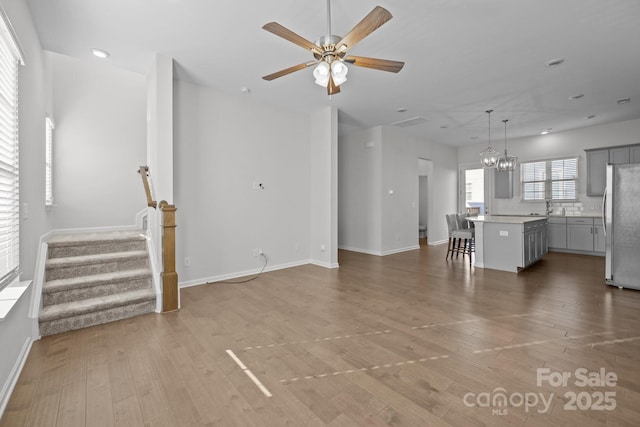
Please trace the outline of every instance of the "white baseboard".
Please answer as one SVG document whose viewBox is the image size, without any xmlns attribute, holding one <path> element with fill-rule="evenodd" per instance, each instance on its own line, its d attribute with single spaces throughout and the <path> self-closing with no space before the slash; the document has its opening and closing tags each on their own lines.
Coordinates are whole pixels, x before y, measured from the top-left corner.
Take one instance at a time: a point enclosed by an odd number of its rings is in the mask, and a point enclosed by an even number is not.
<svg viewBox="0 0 640 427">
<path fill-rule="evenodd" d="M 383 256 L 406 252 L 420 249 L 420 245 L 415 245 L 409 247 L 393 249 L 391 250 L 381 252 Z"/>
<path fill-rule="evenodd" d="M 337 263 L 327 263 L 323 261 L 313 260 L 313 259 L 309 261 L 310 264 L 326 268 L 332 269 L 339 268 L 339 264 Z"/>
<path fill-rule="evenodd" d="M 31 337 L 27 337 L 24 343 L 20 353 L 7 379 L 0 392 L 0 419 L 1 419 L 23 368 L 26 361 L 32 345 L 32 341 Z"/>
<path fill-rule="evenodd" d="M 346 246 L 339 246 L 339 249 L 361 253 L 376 256 L 384 256 L 415 250 L 419 250 L 421 246 L 417 245 L 408 247 L 400 248 L 384 251 L 376 251 L 365 249 Z"/>
<path fill-rule="evenodd" d="M 434 245 L 433 246 L 437 245 L 446 244 L 448 243 L 448 240 L 442 240 L 440 241 L 436 241 L 432 242 L 428 241 L 427 244 L 430 246 Z"/>
<path fill-rule="evenodd" d="M 179 282 L 179 288 L 185 288 L 218 282 L 222 281 L 231 280 L 259 274 L 261 270 L 259 267 L 258 269 L 254 269 L 215 276 L 181 282 Z M 263 272 L 268 272 L 273 271 L 305 265 L 313 263 L 309 260 L 296 261 L 296 262 L 280 264 L 266 267 Z"/>
<path fill-rule="evenodd" d="M 338 248 L 342 250 L 344 250 L 372 255 L 377 256 L 382 256 L 382 252 L 380 251 L 371 250 L 367 249 L 360 248 L 348 246 L 339 246 Z"/>
</svg>

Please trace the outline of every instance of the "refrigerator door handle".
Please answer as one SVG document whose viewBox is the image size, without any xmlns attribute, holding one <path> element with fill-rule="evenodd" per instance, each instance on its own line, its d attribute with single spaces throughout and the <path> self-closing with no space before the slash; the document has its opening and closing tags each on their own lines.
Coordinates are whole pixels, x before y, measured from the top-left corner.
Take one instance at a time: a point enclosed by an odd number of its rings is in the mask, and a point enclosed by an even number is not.
<svg viewBox="0 0 640 427">
<path fill-rule="evenodd" d="M 603 196 L 602 209 L 602 222 L 604 234 L 606 237 L 607 232 L 606 225 L 606 208 L 605 210 L 606 205 L 607 193 L 607 188 L 605 187 Z"/>
</svg>

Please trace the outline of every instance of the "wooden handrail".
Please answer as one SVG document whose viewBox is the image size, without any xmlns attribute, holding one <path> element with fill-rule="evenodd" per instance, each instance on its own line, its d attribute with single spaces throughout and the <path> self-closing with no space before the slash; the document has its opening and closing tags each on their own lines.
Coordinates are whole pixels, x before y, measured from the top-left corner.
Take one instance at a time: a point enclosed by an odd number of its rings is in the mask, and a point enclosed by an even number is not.
<svg viewBox="0 0 640 427">
<path fill-rule="evenodd" d="M 175 230 L 176 226 L 175 217 L 176 208 L 175 205 L 170 205 L 164 200 L 159 203 L 162 214 L 162 226 L 163 230 L 162 239 L 162 255 L 163 271 L 161 274 L 163 290 L 163 312 L 175 311 L 179 309 L 179 299 L 178 276 L 175 270 Z"/>
<path fill-rule="evenodd" d="M 147 199 L 147 203 L 149 207 L 157 208 L 157 202 L 153 200 L 151 193 L 150 186 L 148 180 L 148 176 L 149 170 L 148 166 L 140 166 L 138 171 L 141 176 Z"/>
</svg>

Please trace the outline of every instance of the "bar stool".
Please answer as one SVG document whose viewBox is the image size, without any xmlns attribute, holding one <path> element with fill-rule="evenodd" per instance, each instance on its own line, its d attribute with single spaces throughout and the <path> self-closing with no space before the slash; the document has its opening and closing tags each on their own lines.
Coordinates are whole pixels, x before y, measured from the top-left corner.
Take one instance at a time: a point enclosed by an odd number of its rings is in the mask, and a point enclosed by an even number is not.
<svg viewBox="0 0 640 427">
<path fill-rule="evenodd" d="M 463 259 L 465 254 L 469 254 L 469 261 L 471 266 L 471 255 L 475 250 L 475 233 L 474 224 L 469 222 L 467 218 L 470 214 L 455 214 L 455 218 L 457 227 L 458 228 L 457 232 L 461 235 L 461 238 L 464 239 L 464 245 L 462 249 Z M 458 245 L 458 252 L 460 252 L 460 245 Z"/>
</svg>

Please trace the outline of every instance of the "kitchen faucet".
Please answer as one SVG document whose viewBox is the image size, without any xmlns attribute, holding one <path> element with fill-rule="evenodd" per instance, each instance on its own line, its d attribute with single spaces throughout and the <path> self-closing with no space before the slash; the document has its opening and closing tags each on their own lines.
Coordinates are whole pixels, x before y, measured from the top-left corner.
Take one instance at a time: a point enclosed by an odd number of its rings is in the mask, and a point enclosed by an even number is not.
<svg viewBox="0 0 640 427">
<path fill-rule="evenodd" d="M 546 215 L 550 215 L 552 210 L 550 206 L 550 200 L 547 199 L 545 202 L 546 202 Z"/>
</svg>

